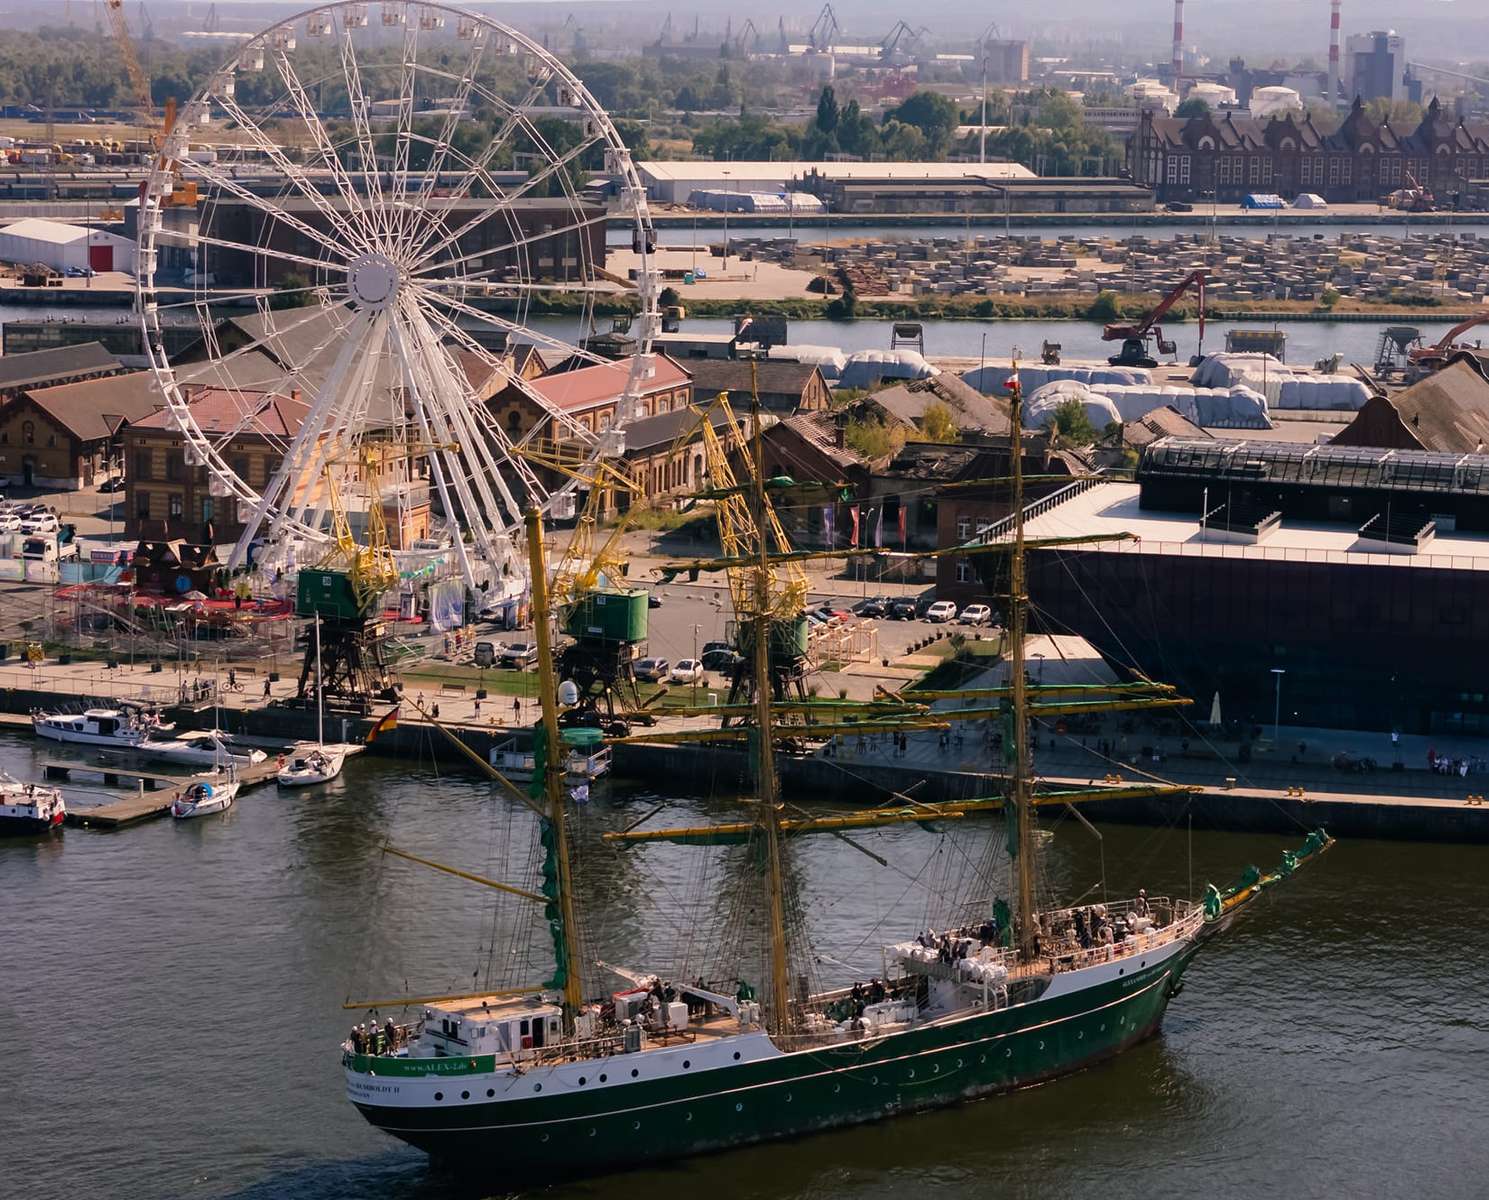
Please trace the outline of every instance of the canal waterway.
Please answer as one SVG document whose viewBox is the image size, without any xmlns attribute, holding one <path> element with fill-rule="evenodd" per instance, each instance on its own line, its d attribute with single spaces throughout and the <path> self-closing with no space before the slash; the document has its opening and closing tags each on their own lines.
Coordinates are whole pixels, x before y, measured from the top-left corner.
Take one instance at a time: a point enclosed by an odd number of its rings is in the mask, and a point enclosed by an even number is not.
<svg viewBox="0 0 1489 1200">
<path fill-rule="evenodd" d="M 222 817 L 0 844 L 5 976 L 0 1005 L 10 1040 L 1 1193 L 36 1200 L 85 1196 L 309 1200 L 353 1196 L 415 1200 L 504 1195 L 500 1146 L 492 1146 L 490 1187 L 472 1189 L 431 1173 L 424 1157 L 371 1130 L 344 1100 L 337 1044 L 356 1015 L 339 1008 L 349 994 L 464 991 L 492 947 L 489 891 L 383 857 L 384 843 L 493 875 L 528 859 L 528 818 L 486 784 L 421 763 L 360 758 L 326 790 L 248 792 Z M 945 1111 L 541 1192 L 559 1198 L 686 1193 L 735 1200 L 888 1200 L 911 1189 L 924 1200 L 982 1200 L 986 1197 L 1388 1196 L 1481 1197 L 1486 1167 L 1489 960 L 1482 953 L 1489 910 L 1482 849 L 1360 842 L 1340 846 L 1266 899 L 1197 959 L 1159 1037 L 1100 1067 L 1038 1088 Z M 888 869 L 834 838 L 806 839 L 793 852 L 818 951 L 870 973 L 880 971 L 879 946 L 925 924 L 932 884 L 1002 831 L 987 826 L 854 834 Z M 598 835 L 644 816 L 654 798 L 616 781 L 576 814 L 581 869 L 593 897 L 592 955 L 644 967 L 648 944 L 690 960 L 690 914 L 714 908 L 709 896 L 689 896 L 700 849 L 660 845 L 615 852 Z M 1106 826 L 1100 844 L 1073 820 L 1049 821 L 1048 876 L 1063 895 L 1099 898 L 1103 873 L 1113 894 L 1180 892 L 1233 877 L 1246 861 L 1270 866 L 1297 839 Z M 25 779 L 59 751 L 1 733 L 0 766 Z M 686 824 L 737 811 L 725 800 L 673 799 L 665 818 Z"/>
</svg>

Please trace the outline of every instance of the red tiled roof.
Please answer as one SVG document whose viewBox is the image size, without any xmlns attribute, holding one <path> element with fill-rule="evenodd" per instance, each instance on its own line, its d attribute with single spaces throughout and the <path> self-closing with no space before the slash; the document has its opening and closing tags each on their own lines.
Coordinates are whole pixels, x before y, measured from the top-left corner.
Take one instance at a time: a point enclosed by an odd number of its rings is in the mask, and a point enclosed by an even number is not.
<svg viewBox="0 0 1489 1200">
<path fill-rule="evenodd" d="M 236 430 L 243 434 L 278 438 L 293 437 L 310 411 L 310 405 L 302 400 L 258 391 L 234 391 L 218 388 L 203 388 L 189 400 L 192 415 L 198 426 L 208 435 L 228 434 Z M 173 426 L 165 409 L 135 423 L 134 429 L 170 430 Z"/>
<path fill-rule="evenodd" d="M 548 404 L 568 413 L 582 412 L 601 405 L 615 402 L 624 392 L 630 377 L 631 363 L 626 361 L 597 364 L 543 376 L 529 382 L 527 386 L 539 393 Z M 653 355 L 655 374 L 651 379 L 642 381 L 641 394 L 647 395 L 685 385 L 689 382 L 690 376 L 679 364 L 663 353 Z"/>
</svg>

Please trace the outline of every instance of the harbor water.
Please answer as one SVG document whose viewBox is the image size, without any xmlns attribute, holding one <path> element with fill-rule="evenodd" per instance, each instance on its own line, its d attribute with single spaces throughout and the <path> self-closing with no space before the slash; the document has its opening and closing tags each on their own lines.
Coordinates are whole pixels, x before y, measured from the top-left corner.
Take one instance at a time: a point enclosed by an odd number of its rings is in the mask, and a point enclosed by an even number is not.
<svg viewBox="0 0 1489 1200">
<path fill-rule="evenodd" d="M 492 949 L 489 891 L 383 856 L 385 844 L 493 875 L 526 856 L 527 815 L 485 783 L 423 762 L 360 758 L 325 790 L 248 792 L 222 817 L 0 844 L 0 895 L 5 896 L 3 1017 L 11 1039 L 0 1194 L 38 1200 L 84 1197 L 431 1198 L 508 1195 L 496 1146 L 487 1187 L 473 1187 L 431 1172 L 424 1157 L 369 1129 L 344 1099 L 337 1044 L 360 1014 L 341 1011 L 347 997 L 464 991 Z M 547 1196 L 704 1195 L 732 1200 L 887 1200 L 912 1188 L 925 1200 L 980 1200 L 985 1197 L 1482 1196 L 1486 1167 L 1489 960 L 1482 953 L 1489 909 L 1479 848 L 1346 842 L 1269 896 L 1198 957 L 1159 1037 L 1071 1078 L 949 1110 L 542 1191 Z M 920 927 L 928 910 L 924 889 L 1001 827 L 856 832 L 887 869 L 836 838 L 804 839 L 792 852 L 817 951 L 877 975 L 880 946 Z M 696 848 L 659 844 L 618 852 L 597 837 L 645 816 L 657 798 L 616 780 L 576 811 L 577 842 L 591 897 L 593 956 L 645 968 L 647 944 L 687 958 Z M 1049 880 L 1064 896 L 1099 900 L 1103 875 L 1112 895 L 1178 893 L 1232 879 L 1247 861 L 1268 867 L 1300 839 L 1104 826 L 1100 842 L 1069 817 L 1047 822 Z M 60 751 L 0 733 L 0 766 L 25 779 Z M 688 824 L 740 811 L 726 800 L 675 797 L 660 820 Z"/>
</svg>

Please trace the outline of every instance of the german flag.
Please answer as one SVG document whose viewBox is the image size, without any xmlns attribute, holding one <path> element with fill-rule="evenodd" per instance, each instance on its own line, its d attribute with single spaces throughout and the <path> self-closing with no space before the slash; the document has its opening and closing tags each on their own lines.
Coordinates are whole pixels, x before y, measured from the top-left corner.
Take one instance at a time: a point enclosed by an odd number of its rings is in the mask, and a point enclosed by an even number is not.
<svg viewBox="0 0 1489 1200">
<path fill-rule="evenodd" d="M 399 707 L 395 706 L 391 709 L 374 724 L 369 731 L 366 738 L 366 744 L 372 744 L 379 735 L 396 728 L 398 724 Z"/>
</svg>

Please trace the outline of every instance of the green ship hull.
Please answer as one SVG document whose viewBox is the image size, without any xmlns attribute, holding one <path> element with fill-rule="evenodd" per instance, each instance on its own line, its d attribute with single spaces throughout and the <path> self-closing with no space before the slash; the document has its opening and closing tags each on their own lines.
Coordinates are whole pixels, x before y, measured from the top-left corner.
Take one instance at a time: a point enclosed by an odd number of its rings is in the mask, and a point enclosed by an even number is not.
<svg viewBox="0 0 1489 1200">
<path fill-rule="evenodd" d="M 758 1061 L 596 1090 L 532 1096 L 447 1107 L 384 1105 L 357 1098 L 357 1107 L 373 1125 L 429 1153 L 435 1162 L 459 1171 L 497 1171 L 508 1178 L 539 1179 L 617 1169 L 882 1119 L 901 1113 L 936 1108 L 1033 1084 L 1095 1064 L 1156 1033 L 1197 944 L 1193 942 L 1163 961 L 1093 987 L 865 1040 L 832 1044 Z M 459 1074 L 448 1076 L 450 1098 L 482 1082 L 474 1072 L 466 1085 Z M 346 1070 L 365 1079 L 371 1060 L 347 1055 Z M 623 1070 L 627 1055 L 601 1061 Z"/>
</svg>

